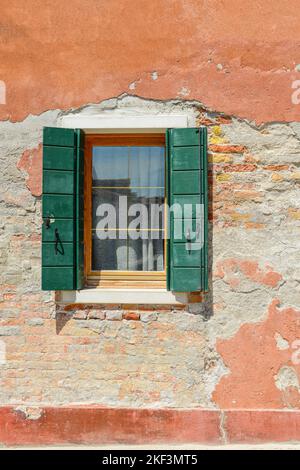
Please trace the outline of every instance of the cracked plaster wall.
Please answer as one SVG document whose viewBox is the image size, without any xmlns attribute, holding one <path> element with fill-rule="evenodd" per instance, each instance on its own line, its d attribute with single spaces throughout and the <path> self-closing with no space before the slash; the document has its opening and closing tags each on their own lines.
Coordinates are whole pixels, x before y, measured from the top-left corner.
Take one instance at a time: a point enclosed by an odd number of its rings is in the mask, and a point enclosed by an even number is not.
<svg viewBox="0 0 300 470">
<path fill-rule="evenodd" d="M 0 106 L 0 119 L 23 121 L 29 112 L 35 115 L 43 113 L 46 109 L 61 109 L 68 110 L 124 93 L 130 93 L 148 98 L 165 100 L 176 98 L 201 101 L 208 108 L 259 122 L 299 120 L 299 107 L 292 105 L 292 84 L 300 78 L 299 5 L 298 0 L 232 0 L 225 2 L 221 0 L 154 0 L 150 1 L 114 0 L 105 3 L 98 0 L 73 0 L 71 10 L 68 2 L 36 0 L 29 0 L 25 2 L 0 0 L 1 14 L 0 37 L 1 62 L 0 79 L 6 88 L 6 106 Z"/>
<path fill-rule="evenodd" d="M 209 132 L 210 242 L 211 277 L 209 294 L 201 301 L 173 311 L 157 306 L 64 306 L 56 302 L 53 293 L 40 292 L 41 131 L 44 125 L 56 125 L 67 112 L 58 110 L 44 112 L 38 116 L 30 116 L 18 123 L 0 122 L 1 196 L 0 244 L 1 256 L 0 338 L 6 345 L 6 362 L 0 365 L 0 403 L 29 404 L 93 403 L 117 406 L 255 408 L 299 408 L 300 270 L 299 232 L 300 228 L 299 150 L 300 128 L 298 123 L 282 124 L 268 124 L 258 127 L 247 121 L 210 111 L 195 101 L 171 101 L 161 102 L 123 96 L 69 112 L 92 113 L 187 113 L 196 124 L 207 124 Z"/>
</svg>

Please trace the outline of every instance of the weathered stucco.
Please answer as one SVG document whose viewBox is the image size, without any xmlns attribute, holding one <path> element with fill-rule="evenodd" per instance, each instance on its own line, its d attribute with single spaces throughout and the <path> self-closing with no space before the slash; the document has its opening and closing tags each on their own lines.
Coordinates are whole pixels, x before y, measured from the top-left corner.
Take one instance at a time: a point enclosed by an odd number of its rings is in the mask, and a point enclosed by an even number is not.
<svg viewBox="0 0 300 470">
<path fill-rule="evenodd" d="M 179 101 L 158 102 L 125 96 L 76 110 L 80 114 L 97 113 L 136 114 L 137 110 L 144 113 L 176 113 L 184 111 L 200 124 L 207 124 L 209 129 L 210 247 L 211 278 L 209 292 L 202 303 L 191 303 L 188 308 L 173 310 L 162 306 L 112 305 L 62 305 L 52 294 L 40 291 L 40 232 L 41 228 L 39 188 L 41 184 L 40 159 L 41 132 L 44 125 L 56 125 L 65 113 L 58 110 L 28 117 L 20 123 L 0 122 L 0 145 L 2 198 L 1 207 L 1 272 L 0 335 L 6 346 L 6 363 L 0 366 L 1 380 L 0 403 L 21 405 L 87 403 L 115 406 L 150 407 L 262 408 L 287 408 L 300 409 L 299 365 L 300 359 L 300 302 L 299 199 L 300 195 L 299 152 L 300 125 L 296 123 L 286 124 L 269 124 L 259 128 L 245 121 L 210 112 L 196 102 Z"/>
<path fill-rule="evenodd" d="M 299 5 L 296 0 L 232 1 L 133 0 L 76 0 L 72 2 L 31 0 L 26 2 L 0 0 L 0 165 L 1 169 L 0 232 L 0 407 L 0 441 L 10 443 L 79 441 L 83 427 L 88 442 L 110 442 L 112 428 L 116 429 L 116 441 L 137 442 L 146 428 L 148 439 L 157 442 L 163 437 L 176 441 L 243 442 L 269 434 L 275 440 L 300 438 L 300 126 L 300 52 Z M 209 126 L 209 293 L 202 297 L 194 295 L 189 305 L 172 309 L 168 306 L 130 305 L 70 305 L 62 304 L 58 294 L 42 292 L 40 279 L 41 247 L 42 127 L 60 125 L 62 116 L 75 114 L 90 115 L 184 114 L 189 116 L 189 124 Z M 298 100 L 293 101 L 292 93 L 297 91 Z"/>
<path fill-rule="evenodd" d="M 221 0 L 200 1 L 196 0 L 112 0 L 105 2 L 94 0 L 76 0 L 72 2 L 35 0 L 23 2 L 1 0 L 0 46 L 1 54 L 0 79 L 6 85 L 6 106 L 0 106 L 0 119 L 22 120 L 29 114 L 37 115 L 51 109 L 70 109 L 126 93 L 154 99 L 196 99 L 212 110 L 261 122 L 266 121 L 299 121 L 299 106 L 292 104 L 293 82 L 300 79 L 300 58 L 299 2 L 295 0 L 232 0 L 225 2 Z"/>
</svg>

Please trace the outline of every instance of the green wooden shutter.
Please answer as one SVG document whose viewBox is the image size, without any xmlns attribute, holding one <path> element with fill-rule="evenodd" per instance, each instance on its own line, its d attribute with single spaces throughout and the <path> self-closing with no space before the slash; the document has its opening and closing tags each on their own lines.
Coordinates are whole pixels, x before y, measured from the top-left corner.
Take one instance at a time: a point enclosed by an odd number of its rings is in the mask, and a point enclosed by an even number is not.
<svg viewBox="0 0 300 470">
<path fill-rule="evenodd" d="M 42 214 L 43 219 L 42 230 L 42 290 L 66 290 L 81 289 L 84 284 L 83 259 L 83 167 L 84 161 L 83 146 L 84 134 L 79 130 L 45 127 L 43 134 L 43 181 Z"/>
<path fill-rule="evenodd" d="M 177 205 L 181 210 L 177 212 L 170 211 L 169 228 L 169 238 L 167 246 L 167 284 L 169 290 L 180 292 L 207 291 L 208 287 L 208 241 L 207 237 L 208 223 L 207 169 L 207 131 L 205 127 L 197 128 L 171 129 L 167 130 L 167 148 L 168 194 L 169 206 Z M 189 213 L 184 213 L 184 207 L 187 208 L 186 204 L 192 205 Z M 195 208 L 200 206 L 201 210 L 200 217 Z"/>
</svg>

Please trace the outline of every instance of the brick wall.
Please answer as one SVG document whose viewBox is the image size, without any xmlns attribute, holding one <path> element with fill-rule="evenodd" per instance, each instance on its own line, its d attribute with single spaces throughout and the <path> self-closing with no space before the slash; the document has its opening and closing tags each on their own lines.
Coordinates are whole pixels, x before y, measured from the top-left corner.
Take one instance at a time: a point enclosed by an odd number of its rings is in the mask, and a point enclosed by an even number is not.
<svg viewBox="0 0 300 470">
<path fill-rule="evenodd" d="M 298 354 L 300 335 L 300 264 L 299 235 L 300 221 L 299 124 L 271 124 L 258 127 L 248 121 L 210 112 L 195 103 L 182 102 L 156 103 L 126 97 L 108 105 L 119 112 L 132 106 L 165 112 L 179 107 L 197 118 L 197 123 L 207 125 L 209 129 L 210 237 L 210 290 L 203 300 L 174 310 L 159 306 L 115 305 L 61 305 L 52 293 L 40 292 L 41 204 L 41 130 L 44 125 L 56 125 L 61 113 L 53 111 L 30 117 L 19 123 L 0 122 L 1 201 L 0 242 L 1 255 L 0 339 L 6 352 L 5 359 L 0 365 L 0 404 L 51 404 L 90 403 L 102 405 L 142 407 L 273 408 L 300 409 L 300 362 Z M 101 113 L 106 105 L 102 103 L 98 108 Z"/>
</svg>

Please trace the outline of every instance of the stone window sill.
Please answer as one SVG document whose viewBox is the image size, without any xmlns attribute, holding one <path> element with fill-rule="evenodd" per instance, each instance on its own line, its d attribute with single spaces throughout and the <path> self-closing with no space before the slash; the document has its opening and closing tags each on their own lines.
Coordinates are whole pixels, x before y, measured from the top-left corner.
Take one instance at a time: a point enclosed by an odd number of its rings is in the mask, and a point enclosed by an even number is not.
<svg viewBox="0 0 300 470">
<path fill-rule="evenodd" d="M 186 293 L 177 293 L 168 291 L 161 289 L 106 289 L 89 288 L 78 291 L 60 291 L 59 300 L 61 303 L 72 304 L 117 304 L 170 305 L 180 305 L 197 302 L 201 302 L 201 294 L 194 293 L 190 294 Z"/>
</svg>

